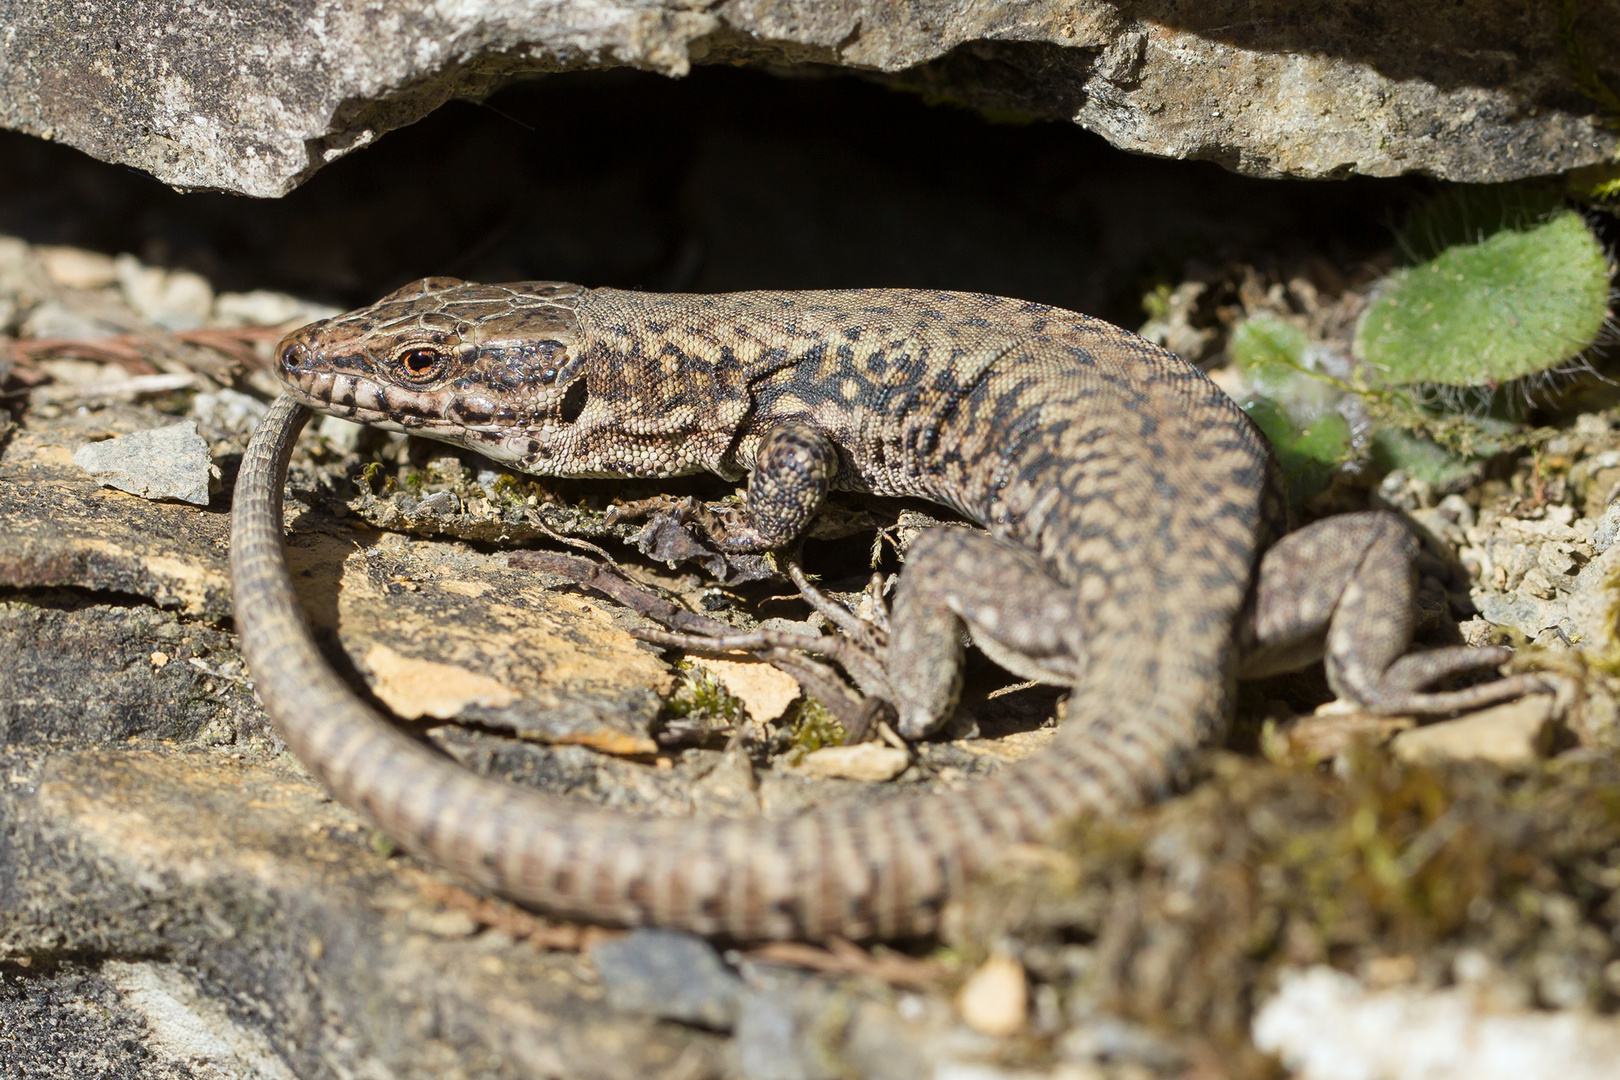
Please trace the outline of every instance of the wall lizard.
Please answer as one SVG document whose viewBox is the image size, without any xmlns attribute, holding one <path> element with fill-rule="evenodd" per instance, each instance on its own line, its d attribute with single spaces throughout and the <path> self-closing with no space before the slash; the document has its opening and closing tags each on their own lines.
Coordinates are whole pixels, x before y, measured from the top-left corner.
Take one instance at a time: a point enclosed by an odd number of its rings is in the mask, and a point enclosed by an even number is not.
<svg viewBox="0 0 1620 1080">
<path fill-rule="evenodd" d="M 1335 692 L 1375 713 L 1446 713 L 1544 688 L 1525 673 L 1446 692 L 1423 690 L 1448 674 L 1503 664 L 1508 649 L 1451 647 L 1410 654 L 1416 542 L 1398 518 L 1380 511 L 1342 515 L 1289 534 L 1272 454 L 1243 412 L 1194 366 L 1109 323 L 1052 307 L 985 295 L 903 290 L 658 295 L 539 282 L 489 286 L 429 277 L 360 310 L 294 331 L 277 352 L 288 392 L 261 425 L 236 481 L 232 550 L 237 628 L 260 695 L 291 748 L 331 791 L 405 846 L 505 895 L 570 917 L 677 927 L 740 939 L 900 936 L 930 931 L 950 891 L 1012 843 L 1040 838 L 1080 812 L 1112 813 L 1168 791 L 1188 756 L 1223 732 L 1236 680 L 1324 661 Z M 658 477 L 705 471 L 748 482 L 744 519 L 714 537 L 728 551 L 761 550 L 792 542 L 832 488 L 932 499 L 986 527 L 926 530 L 910 545 L 894 599 L 885 658 L 889 698 L 905 737 L 923 737 L 951 713 L 960 682 L 964 627 L 991 658 L 1017 675 L 1070 687 L 1067 719 L 1051 749 L 961 793 L 810 812 L 786 821 L 677 819 L 609 813 L 473 775 L 381 720 L 330 670 L 304 627 L 281 552 L 281 485 L 305 408 L 468 446 L 521 471 L 573 477 Z"/>
</svg>

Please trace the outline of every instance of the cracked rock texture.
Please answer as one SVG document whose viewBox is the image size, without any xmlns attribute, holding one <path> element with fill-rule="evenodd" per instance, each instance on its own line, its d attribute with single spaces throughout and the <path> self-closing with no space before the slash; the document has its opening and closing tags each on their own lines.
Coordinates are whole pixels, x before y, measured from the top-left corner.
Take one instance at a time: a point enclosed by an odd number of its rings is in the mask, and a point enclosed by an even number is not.
<svg viewBox="0 0 1620 1080">
<path fill-rule="evenodd" d="M 1601 78 L 1620 72 L 1620 1 L 1576 3 L 1573 30 L 1563 31 L 1560 5 L 1490 0 L 1469 3 L 1402 0 L 1372 6 L 1340 0 L 1221 0 L 1193 5 L 1167 0 L 1033 0 L 1019 4 L 942 0 L 824 0 L 566 0 L 542 5 L 506 0 L 446 4 L 432 0 L 296 0 L 269 6 L 249 0 L 142 0 L 93 6 L 70 0 L 0 0 L 0 125 L 68 143 L 106 161 L 135 166 L 176 187 L 278 197 L 331 161 L 417 119 L 453 97 L 479 98 L 512 79 L 574 69 L 632 66 L 680 77 L 695 64 L 767 64 L 779 69 L 851 69 L 933 96 L 993 110 L 1078 123 L 1125 149 L 1170 157 L 1212 159 L 1248 175 L 1326 177 L 1422 172 L 1453 180 L 1483 182 L 1554 173 L 1609 158 L 1616 141 L 1570 75 L 1568 42 L 1574 41 Z"/>
</svg>

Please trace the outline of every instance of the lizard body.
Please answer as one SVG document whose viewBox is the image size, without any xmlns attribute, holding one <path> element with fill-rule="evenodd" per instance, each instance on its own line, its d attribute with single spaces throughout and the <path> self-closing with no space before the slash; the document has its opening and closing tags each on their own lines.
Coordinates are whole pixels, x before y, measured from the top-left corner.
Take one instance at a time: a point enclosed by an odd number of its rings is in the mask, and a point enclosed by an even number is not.
<svg viewBox="0 0 1620 1080">
<path fill-rule="evenodd" d="M 332 414 L 461 443 L 521 470 L 563 476 L 666 476 L 703 470 L 749 481 L 745 523 L 716 539 L 733 551 L 786 545 L 810 522 L 830 486 L 934 500 L 984 524 L 989 533 L 930 529 L 912 543 L 896 594 L 887 650 L 888 693 L 906 737 L 926 735 L 956 704 L 964 626 L 992 659 L 1018 674 L 1071 687 L 1067 719 L 1051 749 L 959 794 L 813 812 L 784 822 L 675 820 L 598 811 L 468 774 L 380 720 L 331 673 L 303 629 L 280 554 L 280 484 L 302 412 L 285 398 L 262 426 L 238 476 L 232 555 L 239 632 L 262 697 L 294 752 L 336 793 L 402 843 L 506 895 L 568 915 L 620 923 L 668 925 L 739 938 L 896 936 L 930 931 L 950 890 L 1010 843 L 1038 838 L 1079 812 L 1113 812 L 1170 789 L 1182 762 L 1223 730 L 1236 677 L 1292 668 L 1325 656 L 1333 689 L 1373 710 L 1443 712 L 1518 695 L 1539 685 L 1524 675 L 1439 694 L 1419 689 L 1447 673 L 1502 663 L 1506 650 L 1444 649 L 1410 655 L 1414 540 L 1389 514 L 1346 515 L 1289 535 L 1270 450 L 1240 410 L 1193 366 L 1108 323 L 1059 309 L 986 295 L 900 290 L 664 296 L 538 282 L 491 286 L 427 278 L 359 311 L 294 332 L 278 353 L 291 398 Z"/>
</svg>

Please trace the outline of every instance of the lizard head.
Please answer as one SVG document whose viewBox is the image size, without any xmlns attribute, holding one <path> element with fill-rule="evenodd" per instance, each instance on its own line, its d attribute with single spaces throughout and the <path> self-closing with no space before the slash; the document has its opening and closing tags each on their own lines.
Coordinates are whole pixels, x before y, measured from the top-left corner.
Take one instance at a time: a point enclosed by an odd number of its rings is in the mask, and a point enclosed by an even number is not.
<svg viewBox="0 0 1620 1080">
<path fill-rule="evenodd" d="M 286 336 L 277 349 L 278 372 L 296 398 L 321 413 L 463 445 L 516 468 L 541 474 L 577 475 L 575 425 L 588 403 L 583 354 L 575 311 L 582 288 L 548 281 L 486 286 L 438 276 L 413 282 L 367 307 L 306 326 Z"/>
</svg>

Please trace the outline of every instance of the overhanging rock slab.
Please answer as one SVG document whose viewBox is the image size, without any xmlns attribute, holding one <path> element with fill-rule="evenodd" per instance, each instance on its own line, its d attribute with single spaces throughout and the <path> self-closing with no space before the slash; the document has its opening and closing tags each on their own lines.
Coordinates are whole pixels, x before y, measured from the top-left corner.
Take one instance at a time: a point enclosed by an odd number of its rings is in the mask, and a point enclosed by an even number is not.
<svg viewBox="0 0 1620 1080">
<path fill-rule="evenodd" d="M 1323 177 L 1423 172 L 1448 179 L 1482 182 L 1553 173 L 1611 158 L 1616 139 L 1572 76 L 1571 45 L 1599 76 L 1620 74 L 1620 1 L 1577 3 L 1575 24 L 1565 26 L 1560 5 L 1488 0 L 1463 6 L 1403 0 L 1377 6 L 1296 0 L 1200 3 L 1039 0 L 1016 4 L 944 0 L 825 0 L 563 0 L 542 4 L 513 0 L 400 0 L 384 5 L 355 0 L 224 0 L 206 5 L 170 0 L 92 6 L 70 0 L 0 0 L 0 125 L 68 143 L 103 160 L 135 166 L 178 188 L 217 189 L 264 197 L 283 195 L 327 163 L 455 97 L 482 97 L 513 78 L 566 70 L 631 66 L 679 77 L 699 63 L 845 67 L 973 105 L 1077 122 L 1125 149 L 1173 157 L 1212 159 L 1249 175 Z"/>
</svg>

